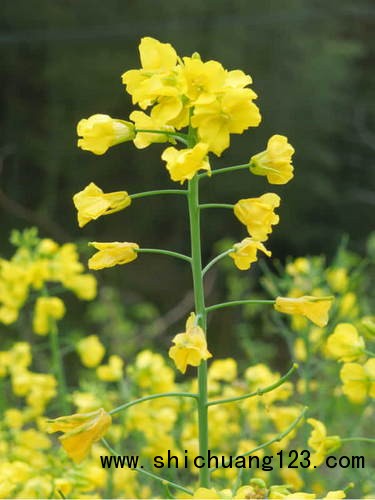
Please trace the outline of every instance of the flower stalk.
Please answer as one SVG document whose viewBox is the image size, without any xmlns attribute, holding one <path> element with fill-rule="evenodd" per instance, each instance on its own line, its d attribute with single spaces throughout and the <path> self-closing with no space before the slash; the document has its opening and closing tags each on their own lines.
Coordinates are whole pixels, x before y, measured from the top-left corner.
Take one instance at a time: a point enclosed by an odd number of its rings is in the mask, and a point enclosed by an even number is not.
<svg viewBox="0 0 375 500">
<path fill-rule="evenodd" d="M 199 180 L 197 175 L 189 183 L 188 205 L 189 209 L 191 244 L 191 262 L 194 291 L 195 309 L 198 320 L 198 324 L 206 333 L 207 322 L 204 295 L 201 250 L 200 221 L 199 198 Z M 200 455 L 206 457 L 208 453 L 208 406 L 207 373 L 207 361 L 203 359 L 198 368 L 198 415 L 199 437 L 199 451 Z M 209 468 L 205 466 L 200 469 L 200 487 L 209 487 L 210 481 Z"/>
</svg>

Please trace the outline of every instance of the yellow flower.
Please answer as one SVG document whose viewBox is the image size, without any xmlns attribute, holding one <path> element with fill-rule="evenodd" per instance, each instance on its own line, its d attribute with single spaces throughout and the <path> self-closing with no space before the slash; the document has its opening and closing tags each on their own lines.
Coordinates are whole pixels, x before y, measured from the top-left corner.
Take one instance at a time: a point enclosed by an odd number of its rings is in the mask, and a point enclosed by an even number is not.
<svg viewBox="0 0 375 500">
<path fill-rule="evenodd" d="M 193 127 L 198 129 L 198 135 L 200 140 L 209 145 L 209 149 L 219 157 L 223 151 L 229 147 L 231 133 L 241 134 L 242 132 L 250 127 L 255 127 L 259 125 L 261 118 L 258 107 L 252 102 L 257 96 L 251 89 L 237 88 L 230 88 L 211 102 L 203 102 L 195 105 L 193 115 L 191 121 Z"/>
<path fill-rule="evenodd" d="M 186 372 L 187 365 L 195 366 L 199 366 L 202 360 L 206 360 L 212 356 L 208 350 L 204 331 L 200 327 L 196 325 L 196 318 L 194 313 L 191 313 L 186 323 L 186 331 L 175 336 L 173 340 L 174 346 L 169 349 L 169 357 L 174 360 L 176 366 L 182 373 Z"/>
<path fill-rule="evenodd" d="M 187 87 L 186 92 L 186 96 L 195 104 L 210 102 L 216 99 L 216 94 L 223 90 L 226 78 L 226 72 L 222 65 L 218 62 L 213 60 L 205 62 L 201 61 L 199 54 L 195 53 L 192 57 L 184 57 L 183 59 L 184 65 L 182 70 L 182 74 L 186 81 Z"/>
<path fill-rule="evenodd" d="M 219 492 L 218 492 L 213 488 L 206 488 L 200 487 L 194 492 L 193 499 L 218 499 L 222 498 Z"/>
<path fill-rule="evenodd" d="M 342 389 L 343 392 L 353 403 L 360 404 L 364 402 L 368 396 L 374 399 L 375 395 L 375 358 L 370 358 L 363 366 L 356 363 L 345 363 L 340 372 L 340 377 L 344 385 Z"/>
<path fill-rule="evenodd" d="M 211 381 L 221 381 L 232 382 L 236 379 L 237 375 L 237 366 L 236 361 L 232 358 L 228 358 L 224 359 L 220 359 L 213 361 L 209 368 L 208 372 L 208 376 Z"/>
<path fill-rule="evenodd" d="M 280 135 L 273 135 L 268 142 L 266 150 L 251 157 L 250 162 L 250 170 L 253 174 L 267 176 L 267 179 L 270 184 L 285 184 L 293 178 L 293 167 L 291 161 L 292 156 L 294 153 L 294 149 L 288 142 L 287 137 Z"/>
<path fill-rule="evenodd" d="M 250 268 L 253 262 L 257 261 L 257 251 L 259 250 L 266 254 L 269 258 L 271 256 L 271 252 L 267 250 L 263 244 L 250 238 L 246 238 L 240 242 L 234 245 L 234 252 L 230 253 L 229 255 L 233 260 L 238 269 L 242 270 L 246 270 Z"/>
<path fill-rule="evenodd" d="M 123 368 L 124 362 L 120 357 L 116 355 L 109 356 L 109 363 L 106 365 L 102 365 L 97 368 L 96 372 L 99 379 L 108 382 L 112 382 L 117 381 L 121 379 L 123 375 Z"/>
<path fill-rule="evenodd" d="M 210 165 L 208 160 L 206 157 L 208 149 L 207 144 L 199 143 L 191 149 L 178 150 L 174 147 L 170 147 L 165 150 L 162 155 L 162 159 L 167 162 L 166 167 L 170 174 L 171 179 L 174 181 L 180 181 L 182 185 L 185 180 L 191 180 L 198 171 L 202 169 L 210 172 Z"/>
<path fill-rule="evenodd" d="M 332 268 L 327 271 L 326 274 L 327 281 L 329 285 L 334 292 L 343 292 L 347 289 L 349 280 L 346 268 Z"/>
<path fill-rule="evenodd" d="M 346 497 L 346 495 L 344 491 L 342 490 L 334 490 L 336 491 L 331 491 L 327 493 L 327 495 L 321 500 L 338 500 L 345 499 Z"/>
<path fill-rule="evenodd" d="M 74 292 L 79 299 L 88 301 L 92 300 L 96 297 L 97 291 L 97 282 L 94 276 L 90 274 L 76 274 L 71 276 L 67 275 L 64 280 L 63 283 L 65 287 Z"/>
<path fill-rule="evenodd" d="M 314 468 L 314 466 L 318 466 L 322 464 L 326 456 L 336 450 L 341 446 L 341 440 L 339 436 L 327 436 L 326 426 L 321 422 L 310 417 L 307 421 L 313 428 L 310 437 L 308 441 L 308 446 L 314 450 L 314 452 L 311 456 L 311 463 L 310 468 Z"/>
<path fill-rule="evenodd" d="M 78 212 L 77 215 L 79 227 L 83 227 L 92 220 L 95 220 L 101 216 L 117 212 L 125 208 L 130 205 L 131 199 L 126 191 L 113 192 L 109 193 L 105 193 L 94 183 L 92 182 L 82 190 L 73 196 L 73 202 Z"/>
<path fill-rule="evenodd" d="M 175 96 L 178 92 L 173 73 L 177 62 L 177 55 L 173 47 L 168 43 L 163 43 L 151 37 L 142 38 L 139 46 L 139 50 L 142 69 L 126 71 L 122 76 L 122 81 L 126 86 L 126 90 L 132 97 L 133 104 L 139 103 L 140 107 L 144 109 L 151 105 L 159 96 Z"/>
<path fill-rule="evenodd" d="M 48 420 L 48 425 L 47 432 L 51 433 L 60 431 L 64 433 L 59 439 L 66 453 L 72 458 L 75 463 L 79 463 L 87 456 L 93 443 L 101 439 L 111 424 L 113 418 L 103 409 L 101 408 L 96 411 L 83 414 L 75 414 L 68 416 L 60 417 L 53 420 Z"/>
<path fill-rule="evenodd" d="M 365 349 L 365 345 L 363 337 L 360 337 L 356 328 L 352 325 L 348 323 L 340 323 L 335 329 L 333 333 L 328 337 L 326 345 L 327 354 L 331 357 L 340 361 L 348 362 L 356 360 L 363 355 Z"/>
<path fill-rule="evenodd" d="M 132 123 L 123 120 L 111 118 L 109 115 L 101 114 L 95 114 L 86 119 L 80 120 L 77 126 L 77 133 L 80 138 L 78 140 L 78 147 L 84 150 L 90 151 L 97 155 L 102 155 L 111 147 L 120 143 L 132 140 L 135 136 L 134 127 Z"/>
<path fill-rule="evenodd" d="M 90 242 L 91 245 L 99 251 L 91 257 L 88 262 L 89 269 L 98 270 L 124 264 L 129 263 L 136 259 L 138 255 L 136 250 L 140 248 L 136 243 L 120 242 L 111 242 L 107 243 L 101 242 Z"/>
<path fill-rule="evenodd" d="M 257 241 L 263 241 L 267 240 L 269 234 L 272 230 L 271 226 L 277 224 L 279 221 L 279 216 L 274 213 L 274 209 L 280 205 L 280 197 L 274 193 L 267 193 L 257 198 L 240 199 L 234 206 L 234 212 L 236 216 L 247 228 L 249 234 Z"/>
<path fill-rule="evenodd" d="M 82 364 L 87 367 L 92 368 L 96 367 L 101 361 L 105 353 L 105 348 L 96 335 L 91 335 L 79 341 L 77 347 L 77 351 L 80 357 Z"/>
<path fill-rule="evenodd" d="M 304 296 L 297 298 L 277 297 L 274 307 L 277 311 L 287 314 L 304 316 L 318 326 L 323 328 L 328 322 L 328 314 L 329 310 L 332 305 L 333 297 L 323 297 Z"/>
<path fill-rule="evenodd" d="M 36 302 L 33 320 L 33 329 L 36 334 L 42 335 L 46 335 L 49 333 L 51 326 L 51 320 L 59 320 L 64 316 L 65 312 L 65 307 L 63 302 L 60 298 L 56 297 L 39 297 Z"/>
<path fill-rule="evenodd" d="M 167 125 L 163 122 L 154 117 L 153 115 L 149 116 L 141 111 L 133 111 L 130 115 L 130 119 L 135 122 L 135 129 L 152 130 L 163 130 L 166 132 L 174 132 L 174 127 Z M 134 142 L 135 146 L 139 149 L 145 148 L 152 143 L 163 143 L 169 141 L 169 136 L 165 134 L 161 133 L 157 133 L 137 132 Z M 171 142 L 175 142 L 173 139 Z"/>
</svg>

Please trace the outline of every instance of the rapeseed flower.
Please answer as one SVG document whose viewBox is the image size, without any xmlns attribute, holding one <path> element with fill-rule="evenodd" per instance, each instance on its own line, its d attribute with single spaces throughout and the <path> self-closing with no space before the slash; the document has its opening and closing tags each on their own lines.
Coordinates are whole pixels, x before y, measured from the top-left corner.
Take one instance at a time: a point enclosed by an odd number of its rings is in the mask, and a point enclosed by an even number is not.
<svg viewBox="0 0 375 500">
<path fill-rule="evenodd" d="M 288 142 L 287 137 L 280 135 L 274 135 L 268 140 L 267 149 L 251 157 L 250 162 L 250 170 L 253 174 L 267 176 L 267 179 L 270 184 L 285 184 L 293 178 L 293 167 L 291 161 L 292 156 L 294 153 L 294 149 Z"/>
<path fill-rule="evenodd" d="M 154 130 L 172 133 L 174 132 L 174 127 L 164 124 L 166 123 L 155 117 L 155 113 L 149 116 L 142 111 L 133 111 L 129 117 L 134 122 L 137 133 L 133 141 L 135 146 L 139 149 L 145 148 L 152 143 L 162 143 L 170 141 L 174 143 L 175 142 L 169 135 L 161 133 L 145 132 L 138 132 L 137 129 L 144 130 Z"/>
<path fill-rule="evenodd" d="M 340 437 L 336 435 L 332 436 L 327 436 L 326 426 L 321 422 L 312 418 L 307 419 L 307 421 L 313 428 L 310 437 L 308 441 L 308 446 L 312 448 L 314 452 L 311 456 L 311 461 L 310 468 L 321 465 L 328 454 L 333 452 L 337 450 L 341 445 L 341 441 Z"/>
<path fill-rule="evenodd" d="M 77 133 L 79 137 L 77 146 L 84 150 L 90 151 L 97 155 L 102 155 L 111 147 L 120 143 L 132 140 L 135 136 L 134 127 L 132 123 L 123 120 L 111 118 L 109 115 L 103 114 L 95 114 L 86 119 L 80 120 L 77 126 Z"/>
<path fill-rule="evenodd" d="M 55 321 L 60 319 L 64 316 L 65 312 L 65 307 L 63 302 L 60 298 L 56 297 L 39 297 L 36 302 L 33 320 L 33 329 L 36 334 L 42 335 L 46 335 L 49 333 L 51 326 L 51 321 Z"/>
<path fill-rule="evenodd" d="M 267 240 L 269 234 L 272 230 L 272 225 L 279 223 L 279 216 L 274 213 L 274 209 L 280 205 L 280 197 L 274 193 L 267 193 L 257 198 L 240 199 L 234 206 L 234 212 L 236 216 L 247 228 L 248 232 L 253 239 L 262 242 Z"/>
<path fill-rule="evenodd" d="M 246 238 L 239 243 L 234 244 L 234 251 L 228 255 L 233 259 L 238 269 L 242 270 L 246 270 L 250 268 L 253 262 L 257 261 L 257 252 L 261 251 L 269 257 L 271 256 L 271 252 L 266 249 L 262 243 L 251 238 Z"/>
<path fill-rule="evenodd" d="M 332 297 L 323 297 L 304 296 L 297 298 L 277 297 L 274 307 L 278 312 L 294 315 L 301 315 L 307 318 L 319 327 L 323 327 L 327 325 L 328 321 L 328 312 L 332 305 L 333 299 Z"/>
<path fill-rule="evenodd" d="M 108 382 L 112 382 L 117 381 L 122 379 L 123 375 L 123 368 L 124 362 L 119 356 L 115 355 L 110 355 L 108 364 L 97 367 L 96 372 L 99 379 Z"/>
<path fill-rule="evenodd" d="M 194 313 L 191 313 L 186 323 L 186 331 L 176 335 L 172 341 L 175 345 L 169 349 L 169 356 L 175 363 L 177 368 L 184 374 L 188 365 L 195 366 L 199 366 L 202 360 L 206 360 L 212 357 L 211 353 L 208 351 L 204 330 L 196 324 L 196 317 Z"/>
<path fill-rule="evenodd" d="M 87 367 L 92 368 L 96 367 L 100 363 L 104 356 L 105 352 L 105 348 L 96 335 L 90 335 L 80 340 L 77 345 L 77 351 L 80 357 L 82 364 Z"/>
<path fill-rule="evenodd" d="M 136 243 L 120 242 L 111 242 L 107 243 L 101 242 L 90 242 L 91 245 L 99 251 L 91 257 L 88 262 L 88 267 L 94 270 L 98 270 L 124 264 L 129 263 L 136 259 L 138 255 L 136 250 L 140 247 Z"/>
<path fill-rule="evenodd" d="M 126 90 L 132 97 L 133 104 L 139 104 L 142 109 L 145 109 L 152 104 L 157 97 L 165 95 L 168 96 L 173 96 L 177 95 L 177 90 L 173 84 L 172 76 L 172 72 L 175 68 L 177 63 L 177 55 L 175 50 L 170 43 L 163 43 L 151 37 L 145 37 L 141 39 L 139 47 L 140 59 L 142 67 L 141 69 L 126 71 L 122 76 L 122 81 L 126 86 Z"/>
<path fill-rule="evenodd" d="M 240 134 L 250 127 L 255 127 L 259 125 L 261 118 L 258 107 L 252 102 L 257 96 L 253 90 L 241 88 L 230 88 L 211 102 L 203 102 L 195 105 L 193 115 L 191 119 L 192 127 L 197 128 L 199 140 L 209 145 L 209 150 L 219 156 L 229 147 L 231 133 Z"/>
<path fill-rule="evenodd" d="M 326 351 L 329 356 L 340 361 L 348 362 L 355 361 L 363 355 L 365 349 L 365 345 L 363 337 L 360 337 L 356 328 L 352 325 L 348 323 L 340 323 L 335 329 L 333 333 L 328 337 L 326 345 Z"/>
<path fill-rule="evenodd" d="M 92 182 L 82 190 L 73 196 L 73 201 L 76 208 L 79 227 L 84 227 L 89 222 L 102 216 L 117 212 L 129 206 L 131 202 L 131 199 L 126 191 L 121 191 L 108 193 L 104 193 L 95 183 Z"/>
<path fill-rule="evenodd" d="M 77 463 L 81 462 L 88 454 L 91 448 L 92 444 L 101 439 L 111 424 L 112 420 L 111 416 L 102 408 L 95 411 L 83 414 L 76 414 L 60 417 L 53 420 L 48 420 L 48 426 L 47 431 L 51 433 L 60 431 L 64 433 L 59 439 L 66 453 Z"/>
<path fill-rule="evenodd" d="M 199 170 L 205 170 L 210 172 L 210 165 L 208 159 L 207 160 L 208 145 L 203 143 L 198 143 L 191 149 L 178 150 L 174 147 L 170 147 L 165 150 L 162 155 L 162 159 L 166 162 L 166 167 L 170 174 L 171 179 L 174 181 L 180 181 L 181 185 L 186 180 L 191 180 Z"/>
<path fill-rule="evenodd" d="M 343 384 L 342 391 L 353 403 L 358 404 L 364 403 L 368 397 L 375 398 L 375 358 L 371 358 L 363 365 L 356 363 L 345 363 L 340 372 L 340 377 Z"/>
</svg>

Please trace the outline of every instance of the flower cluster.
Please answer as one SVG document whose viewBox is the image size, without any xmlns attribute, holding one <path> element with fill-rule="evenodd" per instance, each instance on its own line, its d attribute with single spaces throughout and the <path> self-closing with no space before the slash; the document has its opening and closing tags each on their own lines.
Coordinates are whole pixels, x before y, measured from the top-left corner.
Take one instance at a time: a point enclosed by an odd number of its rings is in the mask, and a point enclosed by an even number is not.
<svg viewBox="0 0 375 500">
<path fill-rule="evenodd" d="M 81 300 L 92 300 L 96 295 L 96 281 L 95 277 L 84 272 L 84 266 L 80 263 L 76 245 L 69 243 L 60 245 L 51 239 L 39 239 L 34 230 L 26 230 L 23 234 L 15 232 L 12 236 L 12 241 L 16 243 L 18 247 L 13 255 L 9 260 L 0 258 L 0 322 L 7 325 L 13 323 L 17 320 L 19 312 L 33 293 L 43 295 L 49 284 L 60 285 L 64 288 L 72 291 Z M 57 297 L 41 297 L 36 300 L 34 316 L 34 332 L 43 335 L 49 332 L 49 318 L 59 319 L 63 317 L 65 310 L 63 302 Z"/>
</svg>

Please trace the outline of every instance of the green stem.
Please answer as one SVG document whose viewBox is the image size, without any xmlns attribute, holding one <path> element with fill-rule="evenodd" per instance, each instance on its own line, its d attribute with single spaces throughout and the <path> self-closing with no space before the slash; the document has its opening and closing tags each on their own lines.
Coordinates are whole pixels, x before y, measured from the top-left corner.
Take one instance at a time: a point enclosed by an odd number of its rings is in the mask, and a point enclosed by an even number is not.
<svg viewBox="0 0 375 500">
<path fill-rule="evenodd" d="M 237 165 L 228 167 L 221 168 L 219 169 L 213 170 L 209 173 L 203 173 L 198 176 L 200 178 L 206 177 L 219 174 L 226 173 L 230 172 L 247 168 L 249 168 L 250 164 L 246 162 L 246 164 Z"/>
<path fill-rule="evenodd" d="M 256 452 L 276 442 L 280 441 L 292 431 L 299 423 L 304 417 L 306 413 L 308 408 L 306 406 L 299 416 L 292 423 L 288 428 L 274 438 L 261 445 L 260 445 L 253 449 L 245 453 L 237 456 L 240 457 L 245 457 L 251 455 Z M 214 471 L 223 467 L 223 465 L 210 469 L 210 472 L 214 472 Z M 228 464 L 223 464 L 226 465 Z"/>
<path fill-rule="evenodd" d="M 190 495 L 191 495 L 195 494 L 190 490 L 178 484 L 163 478 L 141 468 L 136 467 L 131 469 L 132 470 L 136 471 L 144 475 L 152 478 L 162 483 L 163 484 L 167 484 L 173 487 Z M 116 456 L 120 456 L 120 454 L 115 451 L 103 437 L 101 440 L 103 444 L 112 455 Z"/>
<path fill-rule="evenodd" d="M 252 397 L 257 396 L 261 396 L 266 393 L 270 392 L 282 385 L 296 370 L 297 370 L 298 366 L 295 362 L 285 375 L 281 377 L 278 381 L 273 384 L 262 389 L 258 389 L 250 393 L 240 396 L 217 400 L 212 401 L 208 402 L 208 407 L 213 405 L 229 403 L 246 399 Z"/>
<path fill-rule="evenodd" d="M 208 263 L 202 271 L 202 276 L 204 276 L 210 268 L 214 265 L 220 260 L 228 255 L 235 250 L 233 249 L 235 248 L 230 248 L 230 249 L 223 252 L 217 256 L 212 260 Z"/>
<path fill-rule="evenodd" d="M 108 412 L 111 415 L 113 415 L 129 408 L 137 404 L 150 400 L 167 397 L 188 397 L 196 399 L 198 398 L 198 395 L 193 393 L 179 392 L 168 392 L 166 393 L 162 393 L 154 394 L 137 399 L 119 406 L 115 408 Z"/>
<path fill-rule="evenodd" d="M 130 199 L 135 199 L 152 196 L 159 195 L 174 194 L 183 195 L 187 196 L 187 190 L 179 189 L 169 189 L 165 190 L 156 190 L 148 191 L 137 193 L 130 195 Z"/>
<path fill-rule="evenodd" d="M 375 355 L 375 353 L 372 352 L 368 350 L 364 350 L 364 353 L 372 357 L 374 357 Z"/>
<path fill-rule="evenodd" d="M 276 300 L 262 300 L 252 299 L 250 300 L 243 300 L 233 301 L 216 304 L 206 307 L 206 312 L 209 312 L 218 309 L 235 306 L 250 304 L 274 304 Z"/>
<path fill-rule="evenodd" d="M 163 130 L 142 129 L 135 129 L 136 134 L 137 133 L 143 133 L 160 134 L 164 135 L 169 136 L 178 140 L 183 143 L 183 144 L 188 145 L 188 138 L 186 134 L 182 133 L 174 132 L 170 132 Z"/>
<path fill-rule="evenodd" d="M 375 443 L 375 438 L 359 437 L 350 437 L 348 438 L 340 438 L 341 443 L 353 442 L 358 441 L 364 442 Z"/>
<path fill-rule="evenodd" d="M 66 380 L 64 368 L 61 356 L 59 341 L 58 336 L 58 330 L 56 322 L 57 321 L 51 320 L 50 325 L 49 337 L 51 354 L 52 358 L 52 362 L 53 372 L 56 377 L 58 384 L 58 396 L 61 410 L 63 414 L 68 414 L 70 410 L 68 402 L 68 396 Z"/>
<path fill-rule="evenodd" d="M 199 205 L 199 209 L 212 208 L 222 208 L 233 209 L 234 205 L 233 204 L 215 203 L 210 203 L 206 204 L 201 204 Z"/>
<path fill-rule="evenodd" d="M 194 289 L 195 309 L 198 319 L 198 323 L 206 333 L 206 314 L 204 296 L 202 267 L 201 252 L 200 218 L 199 203 L 199 180 L 197 175 L 189 183 L 188 205 L 189 209 L 190 233 L 191 238 L 192 272 Z M 203 360 L 198 368 L 198 415 L 199 437 L 199 452 L 201 456 L 208 457 L 208 408 L 207 403 L 208 399 L 207 380 L 207 361 Z M 200 487 L 209 487 L 210 482 L 209 469 L 206 465 L 200 469 Z"/>
<path fill-rule="evenodd" d="M 188 262 L 191 263 L 191 257 L 185 255 L 177 252 L 160 249 L 156 249 L 140 248 L 135 250 L 138 253 L 147 253 L 160 254 L 174 257 Z"/>
</svg>

